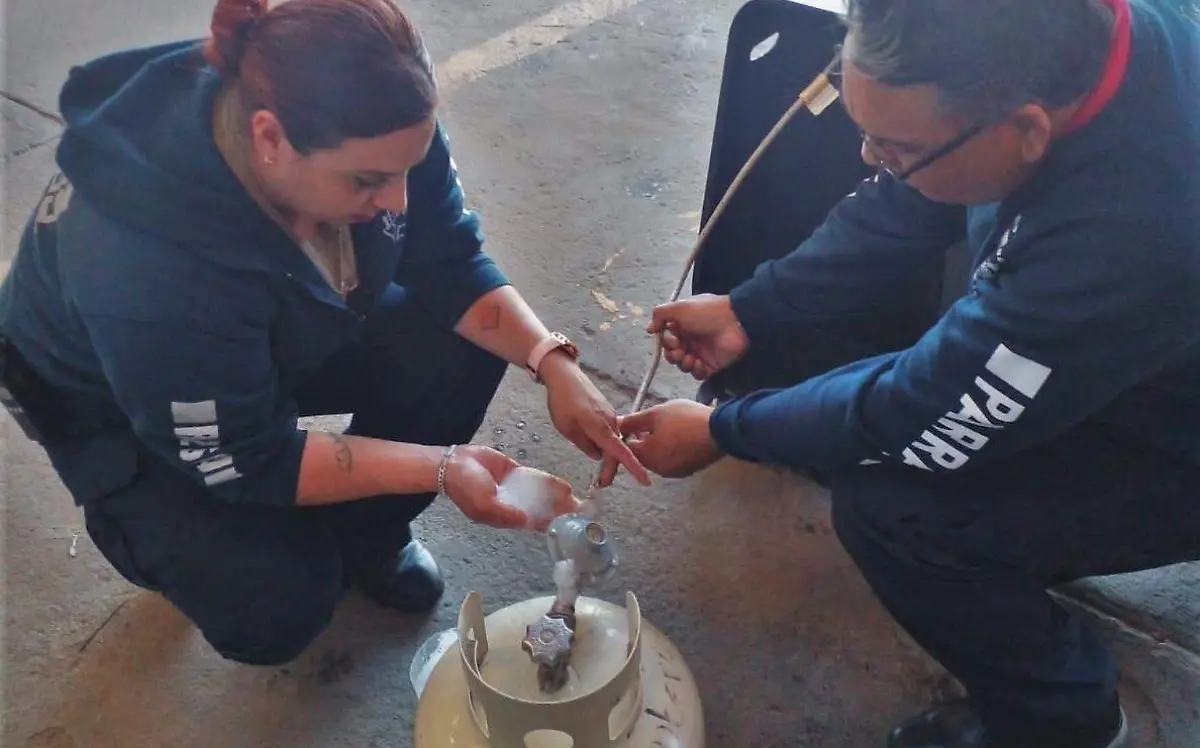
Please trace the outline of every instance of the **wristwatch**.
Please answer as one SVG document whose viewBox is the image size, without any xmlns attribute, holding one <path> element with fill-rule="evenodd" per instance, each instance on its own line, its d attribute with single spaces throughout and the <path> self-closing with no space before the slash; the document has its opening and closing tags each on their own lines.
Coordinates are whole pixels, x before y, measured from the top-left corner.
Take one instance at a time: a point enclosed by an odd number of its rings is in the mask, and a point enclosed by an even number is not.
<svg viewBox="0 0 1200 748">
<path fill-rule="evenodd" d="M 577 360 L 580 355 L 580 350 L 573 342 L 560 332 L 554 332 L 534 347 L 525 366 L 534 382 L 541 382 L 539 371 L 541 363 L 548 354 L 561 348 L 573 359 Z"/>
</svg>

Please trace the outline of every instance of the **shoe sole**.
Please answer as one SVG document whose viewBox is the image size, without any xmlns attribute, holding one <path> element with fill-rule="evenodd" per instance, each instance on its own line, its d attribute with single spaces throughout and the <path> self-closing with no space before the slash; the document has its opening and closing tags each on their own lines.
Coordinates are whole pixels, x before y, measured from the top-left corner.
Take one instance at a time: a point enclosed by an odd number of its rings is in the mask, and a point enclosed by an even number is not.
<svg viewBox="0 0 1200 748">
<path fill-rule="evenodd" d="M 1129 744 L 1129 727 L 1127 715 L 1122 707 L 1120 716 L 1121 716 L 1120 727 L 1117 734 L 1114 738 L 1105 748 L 1126 748 Z"/>
</svg>

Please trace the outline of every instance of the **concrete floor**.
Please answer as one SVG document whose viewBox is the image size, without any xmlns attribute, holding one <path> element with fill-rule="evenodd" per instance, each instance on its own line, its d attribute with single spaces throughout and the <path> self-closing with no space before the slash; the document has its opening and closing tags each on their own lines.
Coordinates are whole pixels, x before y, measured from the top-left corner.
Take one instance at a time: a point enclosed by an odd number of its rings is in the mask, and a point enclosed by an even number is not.
<svg viewBox="0 0 1200 748">
<path fill-rule="evenodd" d="M 557 0 L 410 2 L 433 50 L 447 94 L 445 115 L 469 200 L 482 212 L 491 249 L 550 327 L 566 330 L 586 346 L 586 362 L 618 408 L 625 410 L 652 351 L 641 314 L 668 296 L 696 232 L 727 27 L 741 2 L 733 0 L 588 0 L 556 6 Z M 78 514 L 37 448 L 19 438 L 7 418 L 0 419 L 0 495 L 4 495 L 4 746 L 38 748 L 410 746 L 415 698 L 407 680 L 411 654 L 426 636 L 453 624 L 463 596 L 479 589 L 488 611 L 550 591 L 548 561 L 540 538 L 477 528 L 444 503 L 421 520 L 420 533 L 445 566 L 449 588 L 442 606 L 426 620 L 393 615 L 351 597 L 325 635 L 297 662 L 286 668 L 254 669 L 222 661 L 170 605 L 121 581 L 89 542 Z M 660 481 L 646 490 L 625 479 L 607 494 L 607 521 L 623 555 L 623 576 L 596 595 L 619 602 L 626 588 L 637 593 L 646 616 L 681 647 L 705 698 L 710 747 L 873 746 L 892 722 L 954 686 L 885 616 L 830 532 L 825 494 L 798 478 L 727 461 L 688 481 Z M 84 12 L 65 0 L 7 1 L 3 171 L 7 217 L 1 265 L 53 164 L 53 113 L 58 87 L 70 65 L 110 49 L 205 33 L 211 4 L 166 0 L 119 0 Z M 548 426 L 542 391 L 513 370 L 478 439 L 585 486 L 593 467 Z M 1195 680 L 1167 680 L 1143 658 L 1144 640 L 1121 649 L 1140 668 L 1129 699 L 1147 745 L 1182 745 L 1194 724 L 1162 728 L 1164 710 L 1142 682 L 1172 688 L 1185 705 L 1196 704 Z M 691 381 L 664 368 L 655 385 L 656 396 L 690 395 Z M 151 21 L 151 10 L 173 12 L 172 21 Z M 616 301 L 621 313 L 610 314 L 599 300 Z"/>
</svg>

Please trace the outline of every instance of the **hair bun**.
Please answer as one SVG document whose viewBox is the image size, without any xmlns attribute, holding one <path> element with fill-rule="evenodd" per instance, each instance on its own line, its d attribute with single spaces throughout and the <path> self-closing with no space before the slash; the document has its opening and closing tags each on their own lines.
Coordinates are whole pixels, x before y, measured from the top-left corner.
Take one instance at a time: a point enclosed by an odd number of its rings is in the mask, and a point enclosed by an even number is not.
<svg viewBox="0 0 1200 748">
<path fill-rule="evenodd" d="M 250 33 L 267 12 L 269 0 L 218 0 L 214 10 L 211 25 L 211 35 L 204 49 L 205 59 L 222 74 L 229 75 L 236 74 L 243 56 Z"/>
</svg>

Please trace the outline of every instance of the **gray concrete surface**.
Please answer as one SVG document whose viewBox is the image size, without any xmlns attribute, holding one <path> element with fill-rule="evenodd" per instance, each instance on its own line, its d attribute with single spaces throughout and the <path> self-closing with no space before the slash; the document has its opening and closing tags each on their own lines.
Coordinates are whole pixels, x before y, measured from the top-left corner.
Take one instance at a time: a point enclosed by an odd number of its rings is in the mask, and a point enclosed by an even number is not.
<svg viewBox="0 0 1200 748">
<path fill-rule="evenodd" d="M 590 2 L 458 0 L 410 3 L 439 63 L 448 92 L 445 114 L 470 200 L 482 211 L 492 250 L 548 324 L 574 334 L 586 348 L 586 361 L 618 408 L 624 410 L 651 354 L 642 315 L 670 292 L 696 231 L 727 26 L 740 3 L 735 0 L 599 0 Z M 443 605 L 429 618 L 413 619 L 380 611 L 359 598 L 349 599 L 330 629 L 300 660 L 287 668 L 253 669 L 221 661 L 170 605 L 121 581 L 88 541 L 79 516 L 39 450 L 19 437 L 6 417 L 0 419 L 0 479 L 4 582 L 3 746 L 30 748 L 410 746 L 414 699 L 407 676 L 411 654 L 425 637 L 452 624 L 464 594 L 480 589 L 489 610 L 549 591 L 549 569 L 540 538 L 475 528 L 445 504 L 436 505 L 420 522 L 420 533 L 445 565 L 449 588 Z M 617 602 L 625 588 L 637 593 L 646 615 L 681 647 L 705 697 L 710 747 L 874 746 L 888 725 L 954 686 L 886 617 L 830 532 L 825 494 L 793 476 L 727 461 L 688 481 L 662 481 L 645 490 L 624 479 L 607 494 L 607 517 L 625 558 L 622 578 L 599 594 Z M 8 0 L 5 24 L 3 181 L 6 213 L 0 271 L 52 165 L 56 91 L 69 66 L 112 48 L 204 33 L 210 3 L 122 0 L 88 11 L 64 0 Z M 1196 572 L 1190 566 L 1073 587 L 1114 643 L 1127 673 L 1126 693 L 1144 747 L 1197 745 Z M 479 439 L 584 486 L 593 467 L 557 436 L 546 420 L 543 393 L 516 370 L 507 379 Z M 689 395 L 693 385 L 679 374 L 663 370 L 654 389 L 658 396 Z M 336 417 L 313 427 L 339 428 Z"/>
</svg>

